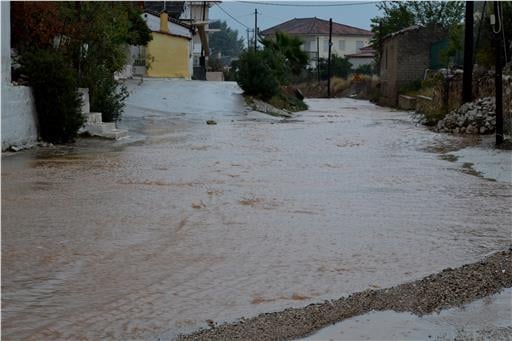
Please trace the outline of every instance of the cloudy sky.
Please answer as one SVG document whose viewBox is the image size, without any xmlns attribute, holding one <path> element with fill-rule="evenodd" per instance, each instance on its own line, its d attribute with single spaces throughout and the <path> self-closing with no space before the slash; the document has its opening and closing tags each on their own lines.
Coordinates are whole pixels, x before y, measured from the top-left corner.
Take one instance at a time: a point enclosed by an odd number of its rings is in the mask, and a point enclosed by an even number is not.
<svg viewBox="0 0 512 341">
<path fill-rule="evenodd" d="M 220 19 L 226 21 L 231 28 L 238 30 L 240 35 L 246 39 L 246 27 L 254 29 L 254 13 L 255 7 L 258 11 L 258 26 L 260 31 L 288 20 L 295 18 L 316 17 L 328 20 L 331 16 L 334 21 L 340 23 L 365 29 L 370 29 L 370 19 L 380 13 L 376 6 L 376 2 L 366 1 L 279 1 L 262 1 L 224 1 L 218 5 L 213 5 L 210 11 L 210 19 Z"/>
</svg>

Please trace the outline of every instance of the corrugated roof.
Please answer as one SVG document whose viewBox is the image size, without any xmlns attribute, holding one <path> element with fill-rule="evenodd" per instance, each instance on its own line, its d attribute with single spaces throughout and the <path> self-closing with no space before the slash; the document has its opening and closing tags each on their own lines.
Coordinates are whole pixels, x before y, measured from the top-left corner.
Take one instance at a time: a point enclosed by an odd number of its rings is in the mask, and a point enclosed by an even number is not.
<svg viewBox="0 0 512 341">
<path fill-rule="evenodd" d="M 296 18 L 259 32 L 263 35 L 271 35 L 277 32 L 284 32 L 293 35 L 329 35 L 329 21 L 313 17 L 315 18 Z M 372 36 L 372 32 L 366 30 L 334 22 L 332 30 L 333 35 L 343 35 L 366 36 Z"/>
</svg>

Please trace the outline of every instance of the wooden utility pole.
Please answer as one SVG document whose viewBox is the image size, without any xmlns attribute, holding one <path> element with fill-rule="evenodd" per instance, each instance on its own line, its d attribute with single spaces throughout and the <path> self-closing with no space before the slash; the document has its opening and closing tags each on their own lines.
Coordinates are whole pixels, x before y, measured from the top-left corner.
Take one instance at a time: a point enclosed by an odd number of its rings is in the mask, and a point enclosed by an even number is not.
<svg viewBox="0 0 512 341">
<path fill-rule="evenodd" d="M 257 33 L 258 35 L 257 26 L 257 18 L 258 12 L 256 8 L 255 10 L 255 19 L 254 36 L 254 51 L 256 51 L 257 47 Z"/>
<path fill-rule="evenodd" d="M 318 82 L 320 82 L 320 61 L 319 44 L 319 36 L 317 36 L 317 54 L 316 52 L 317 56 L 317 63 L 316 68 L 317 66 L 317 72 Z"/>
<path fill-rule="evenodd" d="M 328 77 L 327 84 L 328 98 L 332 97 L 331 96 L 331 89 L 330 85 L 331 81 L 331 57 L 332 37 L 332 18 L 330 18 L 329 23 L 329 32 L 328 51 Z"/>
<path fill-rule="evenodd" d="M 496 124 L 496 145 L 500 145 L 503 141 L 503 100 L 502 77 L 502 68 L 501 55 L 503 47 L 501 37 L 503 26 L 502 17 L 498 14 L 502 13 L 500 9 L 501 4 L 496 1 L 494 3 L 494 15 L 495 21 L 493 25 L 494 38 L 495 42 L 495 53 L 496 57 L 495 66 L 495 92 Z"/>
<path fill-rule="evenodd" d="M 473 42 L 474 38 L 473 32 L 474 20 L 474 1 L 465 1 L 465 36 L 464 47 L 463 90 L 463 102 L 470 102 L 473 100 L 472 95 L 472 86 L 473 64 L 473 50 L 474 46 Z"/>
</svg>

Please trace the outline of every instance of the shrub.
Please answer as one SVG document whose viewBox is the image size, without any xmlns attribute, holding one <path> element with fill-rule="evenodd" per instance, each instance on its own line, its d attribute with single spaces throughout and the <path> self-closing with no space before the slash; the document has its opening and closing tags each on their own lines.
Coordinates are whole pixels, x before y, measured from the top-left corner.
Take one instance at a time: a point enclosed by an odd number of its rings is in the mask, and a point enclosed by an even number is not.
<svg viewBox="0 0 512 341">
<path fill-rule="evenodd" d="M 350 81 L 344 78 L 334 77 L 333 78 L 332 76 L 330 86 L 331 84 L 331 96 L 335 97 L 341 95 L 341 93 L 350 87 L 351 83 Z"/>
<path fill-rule="evenodd" d="M 273 54 L 266 50 L 261 51 L 249 51 L 244 53 L 240 56 L 238 77 L 237 81 L 246 94 L 268 99 L 278 94 L 280 90 L 280 84 L 284 84 L 289 73 L 284 62 L 278 54 Z"/>
<path fill-rule="evenodd" d="M 346 78 L 351 71 L 352 65 L 346 58 L 338 56 L 335 54 L 331 54 L 331 77 L 338 76 L 336 77 Z M 327 80 L 328 76 L 328 60 L 322 57 L 319 62 L 320 71 L 322 80 Z"/>
<path fill-rule="evenodd" d="M 71 67 L 71 63 L 59 52 L 52 50 L 36 50 L 33 52 L 27 52 L 21 57 L 22 72 L 26 74 L 33 89 L 36 109 L 38 116 L 40 136 L 43 140 L 54 143 L 63 143 L 71 141 L 75 138 L 78 130 L 84 123 L 84 119 L 81 113 L 81 100 L 77 90 L 77 82 L 75 74 L 75 70 Z"/>
<path fill-rule="evenodd" d="M 365 64 L 357 67 L 354 71 L 355 73 L 360 74 L 367 75 L 371 75 L 375 74 L 374 67 L 374 65 L 370 64 Z"/>
<path fill-rule="evenodd" d="M 125 86 L 118 83 L 111 74 L 110 76 L 104 75 L 106 76 L 98 79 L 94 87 L 90 88 L 91 111 L 96 112 L 102 112 L 102 120 L 105 122 L 114 122 L 119 120 L 122 114 L 125 105 L 124 101 L 129 95 Z"/>
</svg>

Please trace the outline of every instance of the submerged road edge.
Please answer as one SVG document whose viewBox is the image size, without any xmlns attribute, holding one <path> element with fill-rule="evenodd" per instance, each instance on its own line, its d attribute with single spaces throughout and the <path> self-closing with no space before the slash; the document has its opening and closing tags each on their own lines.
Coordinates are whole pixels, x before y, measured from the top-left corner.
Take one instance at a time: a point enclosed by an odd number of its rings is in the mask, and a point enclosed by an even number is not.
<svg viewBox="0 0 512 341">
<path fill-rule="evenodd" d="M 409 312 L 419 315 L 429 314 L 435 311 L 465 304 L 496 293 L 502 289 L 512 287 L 512 247 L 507 250 L 496 252 L 480 261 L 455 268 L 449 268 L 415 281 L 388 288 L 376 290 L 367 290 L 355 293 L 347 297 L 315 304 L 311 304 L 302 308 L 290 308 L 279 312 L 265 313 L 249 319 L 243 318 L 237 322 L 215 325 L 210 329 L 203 329 L 191 334 L 178 336 L 178 340 L 246 339 L 257 340 L 265 340 L 274 339 L 285 340 L 294 339 L 306 336 L 320 329 L 348 318 L 364 314 L 373 310 L 377 311 L 392 310 L 399 312 Z"/>
</svg>

